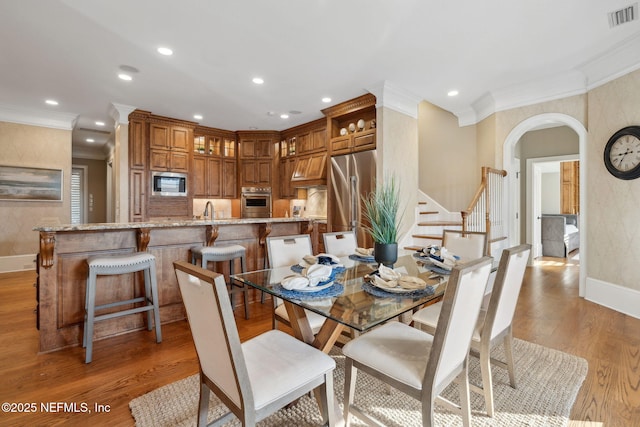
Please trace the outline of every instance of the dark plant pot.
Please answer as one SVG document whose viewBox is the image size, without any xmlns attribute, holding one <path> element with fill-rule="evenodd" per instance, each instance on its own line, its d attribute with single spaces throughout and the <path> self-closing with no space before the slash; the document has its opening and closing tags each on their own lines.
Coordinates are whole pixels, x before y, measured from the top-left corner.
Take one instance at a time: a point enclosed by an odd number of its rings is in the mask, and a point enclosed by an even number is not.
<svg viewBox="0 0 640 427">
<path fill-rule="evenodd" d="M 387 244 L 383 243 L 379 243 L 375 242 L 374 245 L 374 258 L 378 264 L 382 264 L 388 267 L 392 268 L 394 263 L 397 261 L 398 253 L 398 248 L 397 243 L 391 243 Z"/>
</svg>

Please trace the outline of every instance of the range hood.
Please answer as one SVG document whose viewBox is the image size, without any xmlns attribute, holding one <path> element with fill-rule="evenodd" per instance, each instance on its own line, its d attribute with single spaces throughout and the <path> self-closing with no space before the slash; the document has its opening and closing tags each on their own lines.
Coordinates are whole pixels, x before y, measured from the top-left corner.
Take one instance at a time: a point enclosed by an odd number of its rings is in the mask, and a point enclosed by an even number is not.
<svg viewBox="0 0 640 427">
<path fill-rule="evenodd" d="M 327 163 L 327 156 L 326 152 L 322 152 L 298 157 L 296 160 L 293 173 L 291 179 L 291 185 L 295 188 L 322 185 L 326 185 L 327 181 L 326 175 Z"/>
</svg>

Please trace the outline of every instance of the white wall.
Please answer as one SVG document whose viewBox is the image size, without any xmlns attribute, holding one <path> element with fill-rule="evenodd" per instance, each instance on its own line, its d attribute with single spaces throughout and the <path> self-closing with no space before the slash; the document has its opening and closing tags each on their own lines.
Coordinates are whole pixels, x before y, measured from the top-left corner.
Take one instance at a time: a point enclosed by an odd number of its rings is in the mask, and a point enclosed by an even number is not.
<svg viewBox="0 0 640 427">
<path fill-rule="evenodd" d="M 541 186 L 543 190 L 541 194 L 541 214 L 560 214 L 560 198 L 561 194 L 560 179 L 560 172 L 547 172 L 541 174 Z"/>
</svg>

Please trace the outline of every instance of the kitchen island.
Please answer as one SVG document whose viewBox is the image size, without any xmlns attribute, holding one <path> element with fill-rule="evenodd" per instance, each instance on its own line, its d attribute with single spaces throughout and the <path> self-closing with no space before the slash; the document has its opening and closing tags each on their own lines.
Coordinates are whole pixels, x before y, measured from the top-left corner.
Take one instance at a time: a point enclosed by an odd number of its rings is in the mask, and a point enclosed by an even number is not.
<svg viewBox="0 0 640 427">
<path fill-rule="evenodd" d="M 38 255 L 36 291 L 37 305 L 37 325 L 40 335 L 40 352 L 47 352 L 81 344 L 84 315 L 85 291 L 88 269 L 86 261 L 90 256 L 124 254 L 145 250 L 156 257 L 161 324 L 185 319 L 185 313 L 172 263 L 177 260 L 191 260 L 190 247 L 208 245 L 239 244 L 247 249 L 247 271 L 262 269 L 265 265 L 266 255 L 264 243 L 267 236 L 279 236 L 314 233 L 314 221 L 304 218 L 261 218 L 254 219 L 179 220 L 171 221 L 40 226 L 34 227 L 40 237 L 40 250 Z M 144 287 L 142 272 L 116 276 L 99 276 L 98 281 L 96 304 L 103 304 L 116 299 L 128 299 L 141 294 Z M 144 329 L 146 317 L 141 313 L 102 321 L 95 325 L 94 340 Z M 229 263 L 216 263 L 216 270 L 228 276 Z M 260 296 L 253 293 L 250 300 L 256 300 Z"/>
</svg>

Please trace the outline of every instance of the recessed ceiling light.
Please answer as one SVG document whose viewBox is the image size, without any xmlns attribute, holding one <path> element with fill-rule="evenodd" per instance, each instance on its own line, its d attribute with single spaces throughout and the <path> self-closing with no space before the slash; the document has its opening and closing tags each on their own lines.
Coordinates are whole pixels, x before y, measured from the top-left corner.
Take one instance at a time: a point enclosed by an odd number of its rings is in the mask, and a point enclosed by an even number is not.
<svg viewBox="0 0 640 427">
<path fill-rule="evenodd" d="M 456 96 L 460 93 L 456 90 L 452 90 L 448 92 L 447 95 L 451 97 Z"/>
<path fill-rule="evenodd" d="M 268 111 L 267 114 L 269 116 L 274 116 L 277 114 L 273 111 Z"/>
<path fill-rule="evenodd" d="M 253 83 L 260 85 L 264 83 L 264 81 L 263 79 L 259 77 L 256 77 L 252 79 Z"/>
<path fill-rule="evenodd" d="M 333 100 L 329 97 L 324 97 L 323 99 L 322 97 L 322 102 L 324 103 L 328 103 L 332 101 Z"/>
<path fill-rule="evenodd" d="M 290 109 L 289 114 L 294 115 L 300 114 L 303 112 L 296 110 L 291 110 Z"/>
<path fill-rule="evenodd" d="M 51 99 L 47 99 L 45 102 L 46 104 L 56 106 L 60 104 L 56 101 Z"/>
<path fill-rule="evenodd" d="M 249 128 L 247 129 L 251 130 L 255 130 L 259 129 L 255 126 L 249 126 Z"/>
<path fill-rule="evenodd" d="M 192 117 L 197 120 L 202 120 L 203 118 L 203 116 L 199 114 L 196 114 Z"/>
<path fill-rule="evenodd" d="M 167 56 L 171 56 L 173 53 L 172 49 L 165 47 L 158 47 L 157 50 L 157 52 L 163 55 Z"/>
<path fill-rule="evenodd" d="M 281 113 L 280 118 L 285 119 L 289 118 L 289 115 L 287 114 L 282 114 Z"/>
<path fill-rule="evenodd" d="M 127 74 L 121 73 L 122 74 L 118 74 L 118 77 L 123 80 L 127 81 L 131 81 L 132 79 L 132 77 L 131 76 Z"/>
<path fill-rule="evenodd" d="M 94 123 L 98 126 L 105 126 L 105 123 L 101 121 L 97 121 Z"/>
<path fill-rule="evenodd" d="M 86 142 L 92 143 L 96 141 L 92 138 L 88 138 L 87 137 Z"/>
</svg>

